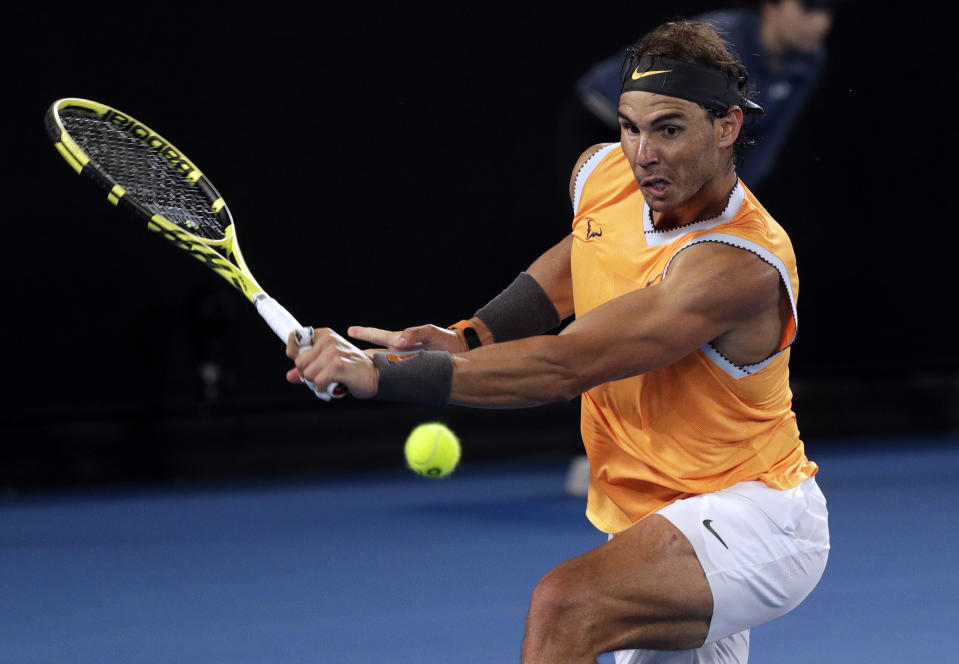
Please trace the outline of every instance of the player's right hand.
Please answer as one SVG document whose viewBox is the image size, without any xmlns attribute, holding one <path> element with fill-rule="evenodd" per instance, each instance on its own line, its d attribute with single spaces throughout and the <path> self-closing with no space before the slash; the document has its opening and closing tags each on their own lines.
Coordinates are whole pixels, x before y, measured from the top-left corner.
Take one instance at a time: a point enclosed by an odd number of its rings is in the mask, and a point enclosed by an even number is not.
<svg viewBox="0 0 959 664">
<path fill-rule="evenodd" d="M 347 333 L 350 337 L 371 343 L 386 349 L 397 351 L 430 350 L 443 350 L 453 353 L 460 353 L 469 350 L 463 337 L 457 331 L 428 324 L 409 328 L 399 331 L 389 331 L 371 327 L 355 326 L 348 327 Z"/>
<path fill-rule="evenodd" d="M 295 333 L 291 333 L 287 341 L 286 355 L 293 360 L 295 366 L 286 373 L 287 382 L 297 383 L 305 379 L 321 390 L 327 390 L 331 384 L 338 383 L 346 388 L 354 397 L 362 399 L 370 398 L 376 395 L 378 387 L 378 373 L 369 355 L 349 342 L 344 338 L 328 328 L 318 328 L 314 330 L 312 346 L 300 348 L 298 339 Z"/>
</svg>

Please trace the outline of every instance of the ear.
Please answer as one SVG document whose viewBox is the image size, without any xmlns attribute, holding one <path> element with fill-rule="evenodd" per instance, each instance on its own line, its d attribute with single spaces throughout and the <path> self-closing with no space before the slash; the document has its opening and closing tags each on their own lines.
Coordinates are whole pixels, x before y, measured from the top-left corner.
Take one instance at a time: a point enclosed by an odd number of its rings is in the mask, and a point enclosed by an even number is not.
<svg viewBox="0 0 959 664">
<path fill-rule="evenodd" d="M 743 124 L 743 112 L 739 106 L 732 106 L 724 117 L 716 119 L 715 124 L 719 146 L 723 148 L 732 146 L 735 142 L 739 135 Z"/>
</svg>

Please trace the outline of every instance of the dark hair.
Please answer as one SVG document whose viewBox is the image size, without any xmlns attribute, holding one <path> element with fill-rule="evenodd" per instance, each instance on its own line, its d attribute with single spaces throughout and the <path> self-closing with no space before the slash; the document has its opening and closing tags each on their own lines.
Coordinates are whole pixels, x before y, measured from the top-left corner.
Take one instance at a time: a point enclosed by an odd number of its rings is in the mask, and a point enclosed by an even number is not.
<svg viewBox="0 0 959 664">
<path fill-rule="evenodd" d="M 748 84 L 747 70 L 722 35 L 714 26 L 701 22 L 678 20 L 665 23 L 650 32 L 627 50 L 626 64 L 642 56 L 660 56 L 713 68 L 725 72 L 739 81 L 739 91 L 742 98 L 747 99 L 754 93 Z M 735 163 L 739 163 L 745 152 L 755 141 L 743 129 L 733 146 Z M 725 115 L 712 110 L 704 109 L 710 120 Z"/>
</svg>

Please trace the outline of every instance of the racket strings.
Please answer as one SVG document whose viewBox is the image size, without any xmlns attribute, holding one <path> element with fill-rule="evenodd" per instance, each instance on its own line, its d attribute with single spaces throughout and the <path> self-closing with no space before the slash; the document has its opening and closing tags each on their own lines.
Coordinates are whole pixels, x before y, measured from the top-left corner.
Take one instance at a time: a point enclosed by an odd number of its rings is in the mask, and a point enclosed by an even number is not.
<svg viewBox="0 0 959 664">
<path fill-rule="evenodd" d="M 61 113 L 61 121 L 69 134 L 90 159 L 126 191 L 125 196 L 137 202 L 155 214 L 159 214 L 178 226 L 200 237 L 216 240 L 224 237 L 225 230 L 218 215 L 211 207 L 213 202 L 199 189 L 168 165 L 159 153 L 110 123 L 99 118 Z"/>
</svg>

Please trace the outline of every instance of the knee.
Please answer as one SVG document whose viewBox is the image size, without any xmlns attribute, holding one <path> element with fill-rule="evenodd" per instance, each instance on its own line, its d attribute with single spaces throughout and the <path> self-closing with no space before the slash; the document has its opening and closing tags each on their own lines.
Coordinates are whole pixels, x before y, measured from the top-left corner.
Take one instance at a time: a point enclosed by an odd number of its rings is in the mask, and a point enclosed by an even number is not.
<svg viewBox="0 0 959 664">
<path fill-rule="evenodd" d="M 548 573 L 537 585 L 532 594 L 527 622 L 527 639 L 549 641 L 551 649 L 559 647 L 570 654 L 599 656 L 600 652 L 596 641 L 595 606 L 589 595 L 588 589 L 563 564 Z"/>
</svg>

